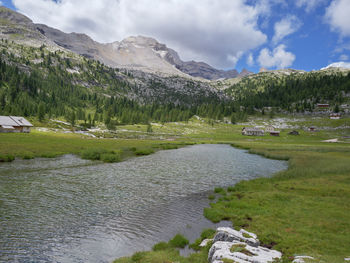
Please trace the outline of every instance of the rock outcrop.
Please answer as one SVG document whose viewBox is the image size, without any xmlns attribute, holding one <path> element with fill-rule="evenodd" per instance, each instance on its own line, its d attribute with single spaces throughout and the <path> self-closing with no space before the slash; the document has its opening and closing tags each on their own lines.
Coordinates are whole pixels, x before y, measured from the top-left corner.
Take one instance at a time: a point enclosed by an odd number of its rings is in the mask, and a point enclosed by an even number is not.
<svg viewBox="0 0 350 263">
<path fill-rule="evenodd" d="M 211 263 L 220 263 L 227 262 L 230 260 L 236 263 L 266 263 L 281 259 L 282 257 L 282 253 L 278 251 L 259 246 L 260 243 L 255 234 L 242 229 L 239 232 L 231 228 L 223 227 L 225 228 L 218 228 L 208 255 L 208 261 Z"/>
</svg>

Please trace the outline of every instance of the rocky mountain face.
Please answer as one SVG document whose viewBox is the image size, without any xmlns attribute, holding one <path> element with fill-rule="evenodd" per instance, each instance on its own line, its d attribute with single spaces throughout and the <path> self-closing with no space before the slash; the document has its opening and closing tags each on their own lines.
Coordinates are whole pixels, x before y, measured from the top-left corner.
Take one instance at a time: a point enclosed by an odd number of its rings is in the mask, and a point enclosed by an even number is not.
<svg viewBox="0 0 350 263">
<path fill-rule="evenodd" d="M 127 54 L 126 47 L 134 46 L 134 53 L 143 51 L 143 57 L 151 56 L 148 49 L 143 50 L 142 45 L 150 45 L 150 39 L 145 39 L 145 43 L 138 39 L 129 38 L 123 41 L 104 45 L 97 43 L 87 36 L 82 34 L 65 34 L 60 31 L 41 25 L 34 24 L 25 17 L 12 11 L 0 8 L 0 62 L 16 67 L 20 73 L 24 73 L 29 76 L 34 72 L 39 73 L 38 81 L 45 82 L 48 75 L 53 74 L 58 78 L 65 80 L 78 89 L 96 93 L 104 97 L 113 97 L 125 98 L 135 101 L 143 105 L 154 103 L 179 105 L 188 107 L 205 103 L 220 103 L 229 99 L 226 95 L 211 86 L 210 82 L 192 78 L 178 70 L 169 64 L 169 72 L 173 69 L 180 74 L 151 73 L 146 70 L 139 70 L 143 66 L 126 68 L 108 66 L 115 62 L 114 58 L 121 59 L 114 54 Z M 163 47 L 153 39 L 153 47 L 156 51 Z M 134 59 L 127 62 L 136 65 L 141 62 L 137 61 L 137 55 Z M 111 50 L 111 58 L 107 57 L 106 50 Z M 105 64 L 97 63 L 104 60 Z"/>
<path fill-rule="evenodd" d="M 239 73 L 235 69 L 226 71 L 217 69 L 203 62 L 190 61 L 186 62 L 182 61 L 176 51 L 169 48 L 165 45 L 152 38 L 140 36 L 135 36 L 129 37 L 119 42 L 103 44 L 95 41 L 85 34 L 73 33 L 66 33 L 42 24 L 35 24 L 30 19 L 19 13 L 4 7 L 0 7 L 0 34 L 1 38 L 6 38 L 18 43 L 30 45 L 37 47 L 44 44 L 54 49 L 65 49 L 86 57 L 97 60 L 111 67 L 125 68 L 133 70 L 138 70 L 161 75 L 171 76 L 176 75 L 184 77 L 198 77 L 210 80 L 233 78 L 250 74 L 246 69 Z"/>
</svg>

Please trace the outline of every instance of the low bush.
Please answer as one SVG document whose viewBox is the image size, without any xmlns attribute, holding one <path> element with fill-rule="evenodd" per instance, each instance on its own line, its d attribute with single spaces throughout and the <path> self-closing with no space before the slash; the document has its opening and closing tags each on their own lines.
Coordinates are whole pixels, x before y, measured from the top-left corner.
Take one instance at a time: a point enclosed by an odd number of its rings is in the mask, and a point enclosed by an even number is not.
<svg viewBox="0 0 350 263">
<path fill-rule="evenodd" d="M 228 192 L 234 192 L 235 191 L 235 187 L 233 186 L 229 186 L 227 189 Z"/>
<path fill-rule="evenodd" d="M 107 153 L 107 151 L 103 149 L 87 149 L 81 152 L 81 156 L 83 159 L 94 160 L 100 160 L 101 154 Z"/>
<path fill-rule="evenodd" d="M 160 147 L 164 150 L 177 149 L 178 149 L 178 146 L 177 145 L 173 145 L 169 144 L 171 145 L 163 145 Z"/>
<path fill-rule="evenodd" d="M 13 155 L 0 155 L 0 162 L 12 162 L 15 158 Z"/>
<path fill-rule="evenodd" d="M 156 244 L 155 244 L 152 249 L 153 249 L 153 251 L 165 250 L 171 247 L 170 246 L 168 243 L 164 242 L 160 242 Z"/>
<path fill-rule="evenodd" d="M 204 229 L 201 234 L 201 238 L 202 240 L 206 239 L 213 238 L 216 232 L 214 229 Z"/>
<path fill-rule="evenodd" d="M 214 190 L 215 193 L 223 193 L 221 194 L 225 193 L 225 190 L 224 189 L 220 187 L 216 187 Z"/>
<path fill-rule="evenodd" d="M 104 153 L 100 155 L 100 160 L 104 162 L 109 163 L 120 162 L 121 160 L 121 155 L 118 153 Z"/>
<path fill-rule="evenodd" d="M 204 239 L 213 238 L 215 234 L 216 231 L 212 229 L 204 229 L 201 234 L 201 237 L 195 240 L 195 242 L 189 245 L 190 248 L 196 251 L 198 251 L 202 248 L 199 246 Z"/>
<path fill-rule="evenodd" d="M 27 152 L 28 153 L 23 153 L 21 157 L 24 159 L 33 159 L 34 157 L 33 153 Z"/>
<path fill-rule="evenodd" d="M 133 254 L 131 258 L 132 261 L 135 262 L 142 262 L 143 259 L 146 254 L 146 252 L 137 252 Z"/>
<path fill-rule="evenodd" d="M 183 235 L 179 234 L 177 234 L 174 238 L 169 241 L 169 245 L 173 247 L 179 248 L 183 248 L 187 245 L 189 244 L 189 240 L 184 237 Z"/>
<path fill-rule="evenodd" d="M 121 151 L 108 151 L 104 149 L 88 149 L 81 152 L 81 158 L 91 160 L 100 160 L 104 162 L 110 163 L 117 162 L 121 161 Z"/>
<path fill-rule="evenodd" d="M 215 199 L 215 195 L 212 194 L 208 196 L 209 201 L 210 200 L 214 200 Z"/>
<path fill-rule="evenodd" d="M 143 149 L 137 149 L 134 151 L 135 155 L 139 156 L 146 155 L 150 155 L 150 154 L 154 153 L 154 150 L 149 148 L 145 148 Z"/>
</svg>

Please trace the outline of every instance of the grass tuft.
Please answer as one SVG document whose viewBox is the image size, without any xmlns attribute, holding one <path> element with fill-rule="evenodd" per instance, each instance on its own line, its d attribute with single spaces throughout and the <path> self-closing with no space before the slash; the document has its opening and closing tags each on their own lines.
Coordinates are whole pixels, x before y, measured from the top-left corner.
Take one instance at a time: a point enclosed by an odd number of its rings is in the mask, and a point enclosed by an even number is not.
<svg viewBox="0 0 350 263">
<path fill-rule="evenodd" d="M 184 237 L 183 235 L 179 234 L 178 234 L 174 236 L 174 238 L 169 241 L 169 245 L 173 247 L 179 248 L 183 248 L 187 245 L 189 244 L 189 240 Z"/>
<path fill-rule="evenodd" d="M 100 160 L 104 162 L 109 163 L 117 162 L 121 161 L 121 150 L 117 151 L 108 151 L 104 149 L 88 149 L 81 152 L 81 156 L 83 159 L 94 160 Z"/>
<path fill-rule="evenodd" d="M 16 159 L 15 158 L 13 155 L 4 155 L 0 154 L 0 162 L 11 162 Z"/>
<path fill-rule="evenodd" d="M 140 156 L 146 155 L 150 155 L 150 154 L 154 153 L 154 150 L 149 148 L 144 148 L 142 149 L 137 149 L 134 151 L 135 155 Z"/>
<path fill-rule="evenodd" d="M 164 242 L 160 242 L 156 244 L 155 244 L 152 249 L 154 251 L 165 250 L 170 248 L 170 245 L 168 243 Z"/>
</svg>

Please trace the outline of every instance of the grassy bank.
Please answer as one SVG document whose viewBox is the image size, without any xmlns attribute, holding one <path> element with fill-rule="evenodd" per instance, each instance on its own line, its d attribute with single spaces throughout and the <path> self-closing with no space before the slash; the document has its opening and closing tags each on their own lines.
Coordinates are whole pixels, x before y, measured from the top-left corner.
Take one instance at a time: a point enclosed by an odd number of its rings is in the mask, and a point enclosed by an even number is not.
<svg viewBox="0 0 350 263">
<path fill-rule="evenodd" d="M 284 255 L 284 262 L 290 262 L 295 255 L 303 254 L 315 257 L 315 262 L 344 262 L 344 258 L 350 255 L 350 165 L 350 147 L 346 144 L 318 145 L 314 143 L 309 143 L 305 142 L 283 144 L 279 142 L 236 142 L 234 145 L 271 158 L 284 159 L 289 158 L 289 169 L 279 173 L 271 178 L 262 178 L 249 181 L 243 181 L 223 191 L 216 191 L 219 198 L 204 211 L 204 215 L 215 223 L 221 220 L 231 220 L 236 228 L 242 227 L 250 231 L 257 233 L 263 245 L 282 251 Z M 164 261 L 158 260 L 161 254 L 168 253 L 168 261 L 189 262 L 207 262 L 204 256 L 207 248 L 189 258 L 181 258 L 173 249 L 160 252 L 154 251 L 144 254 L 145 262 L 155 263 Z M 138 262 L 127 259 L 115 260 L 115 263 L 128 262 Z"/>
<path fill-rule="evenodd" d="M 318 261 L 329 262 L 344 262 L 344 258 L 349 256 L 350 233 L 350 147 L 345 144 L 334 145 L 296 144 L 283 145 L 279 143 L 261 143 L 241 142 L 234 145 L 251 149 L 252 152 L 273 158 L 289 157 L 289 169 L 279 173 L 271 178 L 264 178 L 241 182 L 226 191 L 219 200 L 204 211 L 205 216 L 215 222 L 225 219 L 232 220 L 235 226 L 245 228 L 257 234 L 264 245 L 282 251 L 287 259 L 297 254 L 304 254 L 314 256 Z"/>
<path fill-rule="evenodd" d="M 275 159 L 288 160 L 289 164 L 288 170 L 279 173 L 270 178 L 263 178 L 241 182 L 234 186 L 227 185 L 227 189 L 219 189 L 209 197 L 214 200 L 210 208 L 205 209 L 204 213 L 206 217 L 215 222 L 225 219 L 232 221 L 235 227 L 242 227 L 257 234 L 264 245 L 282 251 L 285 256 L 285 262 L 290 262 L 294 254 L 303 254 L 314 256 L 317 262 L 344 262 L 344 257 L 350 257 L 350 145 L 343 136 L 349 133 L 349 119 L 344 119 L 341 123 L 345 128 L 320 130 L 312 133 L 299 128 L 300 136 L 287 135 L 292 128 L 281 130 L 281 137 L 247 137 L 240 134 L 241 128 L 247 124 L 229 125 L 220 123 L 213 126 L 201 121 L 175 124 L 153 125 L 154 136 L 158 134 L 168 134 L 169 138 L 177 137 L 175 141 L 148 139 L 95 139 L 75 134 L 66 134 L 34 131 L 30 134 L 0 134 L 0 156 L 30 158 L 38 156 L 49 157 L 71 153 L 107 161 L 122 160 L 131 156 L 150 154 L 154 151 L 172 149 L 188 143 L 228 143 L 248 150 L 252 153 Z M 207 247 L 187 258 L 181 257 L 176 247 L 162 244 L 153 251 L 139 253 L 133 257 L 118 259 L 115 263 L 140 262 L 146 263 L 171 262 L 207 262 Z M 345 143 L 326 143 L 321 141 L 338 137 Z M 312 119 L 303 119 L 301 123 L 302 128 L 312 125 Z M 327 126 L 333 128 L 326 119 L 327 125 L 318 119 L 317 126 Z M 127 128 L 136 130 L 137 126 Z"/>
<path fill-rule="evenodd" d="M 291 262 L 295 255 L 309 255 L 314 257 L 316 262 L 344 262 L 344 258 L 350 256 L 350 145 L 346 143 L 329 144 L 321 141 L 340 136 L 349 131 L 343 130 L 326 130 L 315 133 L 302 131 L 300 136 L 288 135 L 289 130 L 282 131 L 281 137 L 242 137 L 237 129 L 235 134 L 226 134 L 224 129 L 220 129 L 206 142 L 230 142 L 233 146 L 247 149 L 250 153 L 262 155 L 269 158 L 288 160 L 289 164 L 288 170 L 279 173 L 270 178 L 262 178 L 249 181 L 243 181 L 232 187 L 228 187 L 225 191 L 215 191 L 216 198 L 209 208 L 205 209 L 204 215 L 215 223 L 221 220 L 231 220 L 236 228 L 242 227 L 250 231 L 257 233 L 263 245 L 272 248 L 282 251 L 284 255 L 283 262 Z M 164 262 L 207 262 L 207 247 L 188 258 L 183 258 L 172 248 L 161 251 L 144 252 L 142 261 L 134 261 L 130 258 L 119 259 L 114 263 L 135 262 L 147 262 L 151 263 Z M 194 135 L 203 138 L 208 136 L 203 133 Z"/>
<path fill-rule="evenodd" d="M 54 157 L 66 154 L 73 154 L 80 155 L 83 159 L 100 160 L 108 162 L 113 162 L 123 160 L 129 157 L 140 155 L 147 155 L 159 150 L 175 148 L 189 144 L 189 142 L 177 141 L 151 140 L 129 139 L 98 139 L 76 134 L 72 134 L 48 132 L 41 132 L 35 130 L 29 134 L 19 133 L 21 134 L 9 133 L 0 133 L 0 161 L 11 161 L 16 157 L 26 159 L 30 159 L 36 157 Z"/>
</svg>

